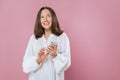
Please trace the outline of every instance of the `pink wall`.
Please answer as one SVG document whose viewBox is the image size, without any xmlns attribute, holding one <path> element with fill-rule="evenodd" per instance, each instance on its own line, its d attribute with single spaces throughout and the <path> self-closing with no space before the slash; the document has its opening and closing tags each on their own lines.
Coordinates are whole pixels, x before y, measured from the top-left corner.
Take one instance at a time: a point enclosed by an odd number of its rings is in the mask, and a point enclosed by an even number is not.
<svg viewBox="0 0 120 80">
<path fill-rule="evenodd" d="M 71 48 L 72 64 L 71 66 L 66 73 L 66 80 L 120 80 L 120 4 L 119 6 L 120 2 L 119 0 L 0 0 L 0 80 L 27 80 L 28 75 L 24 74 L 22 71 L 22 60 L 24 53 L 29 37 L 33 32 L 34 24 L 37 12 L 43 5 L 46 5 L 52 7 L 56 12 L 60 23 L 62 28 L 68 35 L 70 39 L 71 43 Z"/>
</svg>

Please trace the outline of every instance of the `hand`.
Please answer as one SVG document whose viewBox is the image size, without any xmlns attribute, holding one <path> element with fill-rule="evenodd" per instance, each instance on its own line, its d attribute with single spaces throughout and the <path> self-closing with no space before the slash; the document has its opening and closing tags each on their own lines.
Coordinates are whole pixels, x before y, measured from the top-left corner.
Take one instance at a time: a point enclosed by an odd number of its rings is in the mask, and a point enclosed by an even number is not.
<svg viewBox="0 0 120 80">
<path fill-rule="evenodd" d="M 46 55 L 45 53 L 45 49 L 47 48 L 41 48 L 40 52 L 38 53 L 38 57 L 36 61 L 37 61 L 38 65 L 39 64 L 47 57 L 48 53 Z"/>
<path fill-rule="evenodd" d="M 57 46 L 55 45 L 51 45 L 53 46 L 48 46 L 47 51 L 54 59 L 57 55 L 57 52 L 56 54 L 57 50 Z"/>
</svg>

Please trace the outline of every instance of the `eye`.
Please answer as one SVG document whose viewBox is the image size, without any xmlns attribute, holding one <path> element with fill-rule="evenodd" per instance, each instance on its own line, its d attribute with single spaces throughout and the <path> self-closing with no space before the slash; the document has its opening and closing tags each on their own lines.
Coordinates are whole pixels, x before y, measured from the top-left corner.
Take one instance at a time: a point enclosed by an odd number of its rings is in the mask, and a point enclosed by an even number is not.
<svg viewBox="0 0 120 80">
<path fill-rule="evenodd" d="M 47 17 L 52 17 L 49 15 L 47 15 Z"/>
<path fill-rule="evenodd" d="M 44 16 L 41 16 L 41 18 L 44 18 Z"/>
</svg>

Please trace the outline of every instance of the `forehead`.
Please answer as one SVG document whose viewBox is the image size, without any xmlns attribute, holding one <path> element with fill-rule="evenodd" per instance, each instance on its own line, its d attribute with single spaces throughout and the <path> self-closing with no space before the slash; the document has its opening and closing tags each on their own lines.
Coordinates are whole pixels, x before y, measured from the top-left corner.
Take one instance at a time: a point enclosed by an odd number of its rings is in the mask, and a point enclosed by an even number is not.
<svg viewBox="0 0 120 80">
<path fill-rule="evenodd" d="M 50 14 L 51 15 L 50 11 L 47 9 L 45 9 L 41 11 L 41 15 L 46 15 Z"/>
</svg>

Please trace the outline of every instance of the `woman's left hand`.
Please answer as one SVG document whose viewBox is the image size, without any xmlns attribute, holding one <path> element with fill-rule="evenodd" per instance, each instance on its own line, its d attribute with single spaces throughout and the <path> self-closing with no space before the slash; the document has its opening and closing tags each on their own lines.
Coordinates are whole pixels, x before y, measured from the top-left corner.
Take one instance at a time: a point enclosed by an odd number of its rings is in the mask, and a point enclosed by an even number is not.
<svg viewBox="0 0 120 80">
<path fill-rule="evenodd" d="M 57 55 L 57 52 L 56 54 L 57 50 L 57 46 L 55 45 L 51 45 L 53 46 L 48 46 L 47 51 L 54 59 Z"/>
</svg>

